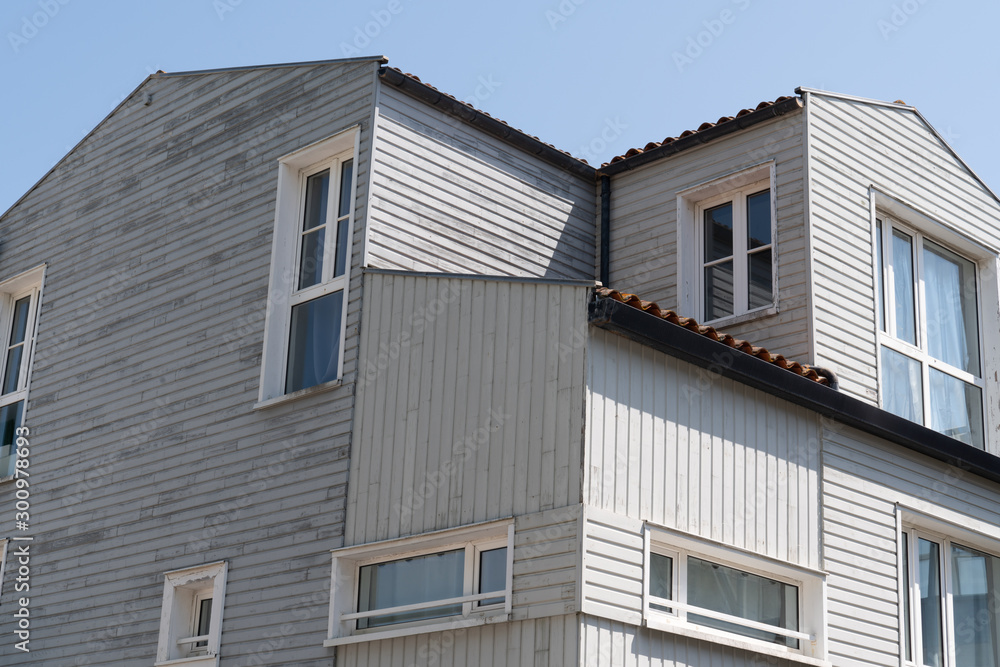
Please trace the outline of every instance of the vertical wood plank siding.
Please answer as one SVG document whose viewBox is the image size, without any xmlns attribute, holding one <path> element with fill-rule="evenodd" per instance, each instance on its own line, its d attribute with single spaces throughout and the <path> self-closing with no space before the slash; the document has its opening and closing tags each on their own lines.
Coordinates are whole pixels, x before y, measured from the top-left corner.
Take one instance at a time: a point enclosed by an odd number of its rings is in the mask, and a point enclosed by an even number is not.
<svg viewBox="0 0 1000 667">
<path fill-rule="evenodd" d="M 583 279 L 594 278 L 595 232 L 593 182 L 568 174 L 538 159 L 516 152 L 513 148 L 415 100 L 391 86 L 381 86 L 376 155 L 374 168 L 369 263 L 371 267 L 420 271 Z"/>
<path fill-rule="evenodd" d="M 12 641 L 0 642 L 0 664 L 150 666 L 155 658 L 165 571 L 226 559 L 230 562 L 222 634 L 223 665 L 245 665 L 264 656 L 266 663 L 329 667 L 333 651 L 322 647 L 328 609 L 329 549 L 342 543 L 361 284 L 360 244 L 355 244 L 347 309 L 346 384 L 335 390 L 256 412 L 279 157 L 353 125 L 361 125 L 355 239 L 364 233 L 375 61 L 154 77 L 4 218 L 0 279 L 47 262 L 27 422 L 33 433 L 31 453 L 33 535 L 39 548 L 31 554 L 32 653 L 15 652 Z M 7 579 L 0 608 L 14 609 L 16 593 Z M 13 638 L 14 618 L 0 615 L 0 635 Z M 2 485 L 0 505 L 13 507 L 13 485 Z"/>
<path fill-rule="evenodd" d="M 554 284 L 426 277 L 367 273 L 361 361 L 347 517 L 346 544 L 360 544 L 576 504 L 580 501 L 580 460 L 583 429 L 585 317 L 590 288 Z"/>
<path fill-rule="evenodd" d="M 709 144 L 613 177 L 611 204 L 610 287 L 635 293 L 666 308 L 677 309 L 680 305 L 677 254 L 686 250 L 677 248 L 677 194 L 695 186 L 718 179 L 769 160 L 774 160 L 776 168 L 777 232 L 774 255 L 777 264 L 779 297 L 777 314 L 725 327 L 726 332 L 780 352 L 790 358 L 804 360 L 808 358 L 806 251 L 804 217 L 804 185 L 803 114 L 795 113 L 770 121 Z"/>
<path fill-rule="evenodd" d="M 679 667 L 683 666 L 758 667 L 763 664 L 785 667 L 789 667 L 798 663 L 745 650 L 714 644 L 589 615 L 581 615 L 580 632 L 580 665 L 591 667 L 610 665 L 625 667 Z"/>
<path fill-rule="evenodd" d="M 484 667 L 560 667 L 579 664 L 580 628 L 576 614 L 473 627 L 462 630 L 441 632 L 344 647 L 338 650 L 338 664 L 347 667 L 462 667 L 474 665 Z"/>
<path fill-rule="evenodd" d="M 814 413 L 605 331 L 592 329 L 588 360 L 588 412 L 584 502 L 616 514 L 653 523 L 807 567 L 820 567 L 818 512 L 819 496 L 819 441 Z"/>
<path fill-rule="evenodd" d="M 869 185 L 886 191 L 941 223 L 993 249 L 1000 248 L 1000 206 L 911 110 L 853 102 L 820 95 L 809 96 L 812 169 L 811 193 L 813 204 L 811 227 L 814 260 L 816 363 L 829 366 L 839 372 L 842 391 L 877 403 L 876 360 L 877 355 Z M 995 269 L 983 279 L 996 282 Z M 996 347 L 995 341 L 987 341 L 987 347 Z"/>
</svg>

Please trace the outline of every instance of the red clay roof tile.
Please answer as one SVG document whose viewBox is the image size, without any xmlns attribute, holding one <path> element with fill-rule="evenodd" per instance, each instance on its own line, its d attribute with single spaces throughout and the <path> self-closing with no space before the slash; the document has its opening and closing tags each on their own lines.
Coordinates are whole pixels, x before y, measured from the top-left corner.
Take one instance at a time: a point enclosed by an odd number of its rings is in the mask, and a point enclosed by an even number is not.
<svg viewBox="0 0 1000 667">
<path fill-rule="evenodd" d="M 755 346 L 751 343 L 720 332 L 708 325 L 702 325 L 692 318 L 680 316 L 675 311 L 661 309 L 655 302 L 643 301 L 638 296 L 603 287 L 599 287 L 594 289 L 598 298 L 612 299 L 643 311 L 745 353 L 823 385 L 829 386 L 829 379 L 809 366 L 788 360 L 780 354 L 773 354 L 763 347 Z"/>
</svg>

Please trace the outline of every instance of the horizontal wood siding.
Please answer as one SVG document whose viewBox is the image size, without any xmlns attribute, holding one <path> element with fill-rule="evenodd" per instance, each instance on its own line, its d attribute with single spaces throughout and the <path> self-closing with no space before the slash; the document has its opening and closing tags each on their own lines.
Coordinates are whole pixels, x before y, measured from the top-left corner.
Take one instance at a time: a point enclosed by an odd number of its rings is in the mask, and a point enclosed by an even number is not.
<svg viewBox="0 0 1000 667">
<path fill-rule="evenodd" d="M 877 402 L 875 314 L 869 186 L 885 191 L 938 222 L 994 250 L 1000 248 L 1000 206 L 915 113 L 905 107 L 881 106 L 810 94 L 809 100 L 812 212 L 811 228 L 814 268 L 816 363 L 834 369 L 839 375 L 842 390 L 873 403 Z M 983 279 L 996 282 L 995 273 Z M 996 311 L 997 303 L 991 303 L 988 310 Z"/>
<path fill-rule="evenodd" d="M 644 549 L 643 523 L 635 519 L 587 507 L 585 511 L 582 570 L 582 612 L 635 625 L 642 625 Z"/>
<path fill-rule="evenodd" d="M 776 169 L 777 237 L 773 250 L 778 272 L 778 314 L 758 318 L 738 325 L 726 325 L 727 332 L 804 362 L 808 360 L 806 239 L 804 221 L 804 196 L 803 113 L 794 113 L 733 134 L 705 145 L 615 176 L 612 182 L 610 256 L 610 287 L 634 293 L 665 308 L 677 309 L 680 304 L 677 254 L 686 250 L 677 248 L 677 194 L 692 187 L 718 179 L 769 160 L 774 160 Z"/>
<path fill-rule="evenodd" d="M 798 663 L 745 650 L 721 645 L 588 615 L 582 615 L 580 625 L 580 664 L 589 667 L 603 667 L 611 664 L 617 667 L 678 667 L 682 666 L 699 667 L 713 666 L 728 667 L 758 667 L 762 664 L 789 667 Z"/>
<path fill-rule="evenodd" d="M 356 220 L 364 222 L 375 65 L 374 61 L 154 77 L 2 220 L 4 239 L 0 279 L 47 262 L 27 420 L 33 434 L 31 453 L 33 535 L 38 546 L 31 556 L 31 653 L 16 652 L 13 641 L 0 642 L 0 664 L 150 666 L 155 659 L 165 572 L 220 560 L 229 561 L 222 639 L 223 665 L 243 665 L 263 655 L 269 664 L 329 667 L 333 652 L 321 646 L 326 633 L 330 573 L 329 550 L 342 544 L 361 281 L 359 244 L 355 248 L 347 314 L 346 383 L 335 390 L 256 412 L 279 157 L 353 125 L 362 126 Z M 14 610 L 16 592 L 7 578 L 0 608 Z M 0 615 L 0 635 L 14 637 L 14 617 Z M 13 487 L 0 485 L 0 506 L 13 506 Z"/>
<path fill-rule="evenodd" d="M 819 495 L 819 441 L 814 413 L 603 330 L 592 329 L 587 361 L 589 385 L 584 500 L 598 508 L 665 526 L 803 566 L 820 566 L 818 513 Z M 742 354 L 722 348 L 718 363 L 723 366 L 730 354 Z"/>
<path fill-rule="evenodd" d="M 898 605 L 896 521 L 896 503 L 948 522 L 955 517 L 969 517 L 992 526 L 1000 525 L 1000 494 L 995 486 L 962 471 L 877 440 L 861 432 L 831 423 L 824 428 L 823 479 L 823 517 L 824 569 L 828 572 L 829 648 L 832 663 L 848 667 L 866 665 L 898 665 Z"/>
<path fill-rule="evenodd" d="M 585 317 L 590 288 L 535 282 L 456 279 L 370 273 L 366 277 L 366 309 L 362 332 L 362 379 L 359 383 L 347 518 L 347 545 L 364 543 L 578 504 L 583 429 Z"/>
<path fill-rule="evenodd" d="M 515 517 L 515 542 L 513 576 L 513 601 L 512 618 L 516 620 L 565 614 L 577 611 L 579 540 L 581 505 L 573 505 L 529 515 Z"/>
<path fill-rule="evenodd" d="M 341 647 L 337 651 L 337 666 L 349 667 L 561 667 L 579 664 L 579 622 L 575 614 L 480 626 L 459 630 L 439 632 Z"/>
<path fill-rule="evenodd" d="M 560 278 L 593 279 L 595 258 L 595 200 L 593 182 L 565 172 L 410 97 L 391 86 L 380 87 L 376 157 L 373 181 L 369 263 L 371 267 L 423 271 Z"/>
</svg>

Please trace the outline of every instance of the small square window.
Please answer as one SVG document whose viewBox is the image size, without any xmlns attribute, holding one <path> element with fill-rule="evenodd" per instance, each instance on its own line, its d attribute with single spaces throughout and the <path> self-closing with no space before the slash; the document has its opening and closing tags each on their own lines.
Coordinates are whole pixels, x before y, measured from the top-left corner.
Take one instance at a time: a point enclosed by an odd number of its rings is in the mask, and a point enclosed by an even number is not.
<svg viewBox="0 0 1000 667">
<path fill-rule="evenodd" d="M 221 640 L 222 612 L 228 564 L 224 561 L 165 573 L 164 590 L 156 665 L 169 665 L 176 661 L 187 666 L 204 667 L 217 665 Z"/>
</svg>

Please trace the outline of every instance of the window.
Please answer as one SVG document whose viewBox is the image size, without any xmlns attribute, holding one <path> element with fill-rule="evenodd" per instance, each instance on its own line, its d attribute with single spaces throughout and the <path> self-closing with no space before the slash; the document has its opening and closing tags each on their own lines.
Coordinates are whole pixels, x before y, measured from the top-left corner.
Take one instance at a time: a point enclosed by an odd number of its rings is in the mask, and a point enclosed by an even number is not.
<svg viewBox="0 0 1000 667">
<path fill-rule="evenodd" d="M 679 253 L 683 286 L 680 306 L 705 322 L 714 322 L 759 313 L 772 313 L 776 303 L 775 234 L 773 163 L 768 163 L 686 191 L 678 196 L 679 247 L 692 249 L 687 253 Z"/>
<path fill-rule="evenodd" d="M 903 616 L 901 620 L 904 656 L 906 664 L 934 667 L 975 667 L 1000 665 L 1000 618 L 997 613 L 996 602 L 1000 593 L 1000 557 L 965 542 L 907 527 L 902 533 L 901 552 L 903 587 Z"/>
<path fill-rule="evenodd" d="M 16 457 L 16 429 L 22 425 L 27 398 L 31 361 L 33 352 L 43 273 L 44 268 L 40 267 L 0 284 L 0 339 L 4 343 L 2 349 L 3 355 L 0 380 L 0 478 L 12 476 Z"/>
<path fill-rule="evenodd" d="M 330 636 L 324 645 L 331 646 L 379 638 L 392 637 L 503 620 L 509 616 L 511 604 L 513 542 L 513 525 L 509 520 L 396 540 L 335 550 L 333 572 L 334 580 L 331 607 Z"/>
<path fill-rule="evenodd" d="M 670 631 L 707 633 L 752 646 L 757 651 L 822 658 L 824 625 L 822 617 L 823 574 L 676 533 L 648 526 L 647 537 L 645 616 L 649 627 Z"/>
<path fill-rule="evenodd" d="M 977 270 L 973 262 L 887 216 L 876 219 L 877 312 L 881 357 L 881 399 L 883 409 L 979 448 L 984 448 L 983 392 L 978 313 Z"/>
<path fill-rule="evenodd" d="M 350 130 L 280 159 L 278 195 L 272 252 L 272 261 L 260 400 L 265 401 L 337 381 L 342 375 L 346 301 L 350 267 L 355 181 L 355 161 L 357 132 Z"/>
<path fill-rule="evenodd" d="M 183 661 L 183 665 L 217 665 L 221 638 L 222 611 L 228 563 L 221 561 L 215 563 L 166 573 L 156 665 L 169 664 L 174 660 Z"/>
<path fill-rule="evenodd" d="M 6 555 L 8 543 L 8 539 L 0 539 L 0 597 L 2 597 L 3 589 L 4 573 L 6 562 Z"/>
</svg>

